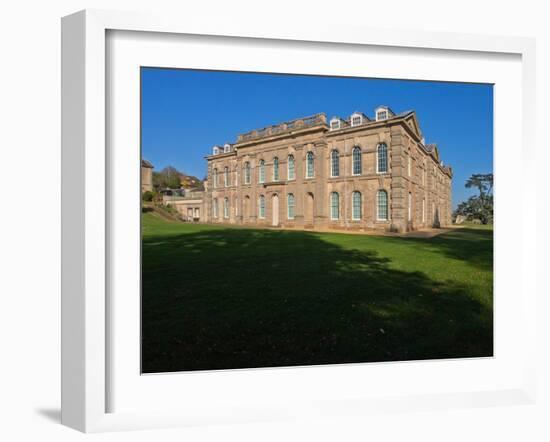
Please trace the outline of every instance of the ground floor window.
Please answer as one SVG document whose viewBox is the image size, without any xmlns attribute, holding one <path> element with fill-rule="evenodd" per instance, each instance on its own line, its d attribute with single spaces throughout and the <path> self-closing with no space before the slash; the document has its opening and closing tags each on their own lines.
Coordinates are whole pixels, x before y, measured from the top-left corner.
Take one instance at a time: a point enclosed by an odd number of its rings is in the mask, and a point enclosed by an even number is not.
<svg viewBox="0 0 550 442">
<path fill-rule="evenodd" d="M 258 214 L 259 218 L 265 218 L 265 199 L 264 195 L 260 195 L 259 199 Z"/>
<path fill-rule="evenodd" d="M 224 214 L 224 218 L 229 218 L 229 202 L 228 198 L 224 198 L 223 207 Z"/>
<path fill-rule="evenodd" d="M 288 194 L 287 199 L 287 207 L 288 219 L 294 219 L 295 215 L 295 199 L 293 194 Z"/>
<path fill-rule="evenodd" d="M 381 221 L 385 221 L 388 220 L 388 196 L 386 191 L 384 190 L 379 190 L 377 194 L 377 220 Z"/>
<path fill-rule="evenodd" d="M 339 194 L 336 192 L 332 192 L 331 195 L 331 201 L 330 199 L 331 207 L 331 219 L 334 220 L 338 220 L 339 218 Z"/>
<path fill-rule="evenodd" d="M 354 191 L 352 194 L 352 219 L 355 220 L 360 220 L 362 216 L 362 206 L 362 202 L 361 193 L 358 191 Z"/>
</svg>

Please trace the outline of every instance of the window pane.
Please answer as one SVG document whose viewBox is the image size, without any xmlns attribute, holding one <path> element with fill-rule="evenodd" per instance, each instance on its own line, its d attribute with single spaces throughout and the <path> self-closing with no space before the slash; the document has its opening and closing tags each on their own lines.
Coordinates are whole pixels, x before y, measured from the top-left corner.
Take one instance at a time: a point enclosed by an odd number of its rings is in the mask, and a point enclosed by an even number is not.
<svg viewBox="0 0 550 442">
<path fill-rule="evenodd" d="M 334 177 L 338 177 L 339 175 L 339 152 L 335 150 L 333 150 L 331 154 L 331 176 Z"/>
<path fill-rule="evenodd" d="M 377 215 L 378 220 L 387 220 L 388 218 L 388 208 L 387 195 L 386 191 L 382 190 L 381 189 L 378 193 L 377 198 L 377 207 L 378 217 Z"/>
<path fill-rule="evenodd" d="M 294 158 L 291 154 L 288 158 L 288 179 L 290 180 L 295 179 L 295 163 Z"/>
<path fill-rule="evenodd" d="M 307 165 L 306 177 L 311 179 L 314 175 L 314 157 L 312 152 L 308 152 L 307 155 L 306 159 Z"/>
<path fill-rule="evenodd" d="M 287 201 L 288 220 L 289 219 L 294 219 L 294 195 L 292 194 L 288 194 Z"/>
<path fill-rule="evenodd" d="M 359 175 L 362 173 L 361 154 L 361 150 L 358 146 L 353 149 L 352 156 L 352 171 L 353 175 Z"/>
<path fill-rule="evenodd" d="M 259 217 L 261 218 L 265 218 L 265 198 L 262 194 L 259 198 Z"/>
<path fill-rule="evenodd" d="M 378 172 L 383 173 L 387 172 L 388 169 L 387 164 L 387 148 L 386 144 L 380 144 L 378 147 Z"/>
<path fill-rule="evenodd" d="M 274 181 L 278 181 L 279 179 L 279 161 L 277 157 L 275 157 L 273 161 L 273 179 Z"/>
<path fill-rule="evenodd" d="M 332 192 L 331 195 L 331 219 L 335 220 L 339 219 L 339 196 L 337 192 Z"/>
<path fill-rule="evenodd" d="M 261 160 L 259 163 L 259 172 L 258 179 L 259 183 L 263 183 L 265 180 L 265 164 L 264 160 Z"/>
<path fill-rule="evenodd" d="M 357 191 L 354 191 L 352 195 L 352 219 L 355 220 L 360 220 L 361 218 L 361 208 L 362 210 L 361 203 L 361 193 Z"/>
</svg>

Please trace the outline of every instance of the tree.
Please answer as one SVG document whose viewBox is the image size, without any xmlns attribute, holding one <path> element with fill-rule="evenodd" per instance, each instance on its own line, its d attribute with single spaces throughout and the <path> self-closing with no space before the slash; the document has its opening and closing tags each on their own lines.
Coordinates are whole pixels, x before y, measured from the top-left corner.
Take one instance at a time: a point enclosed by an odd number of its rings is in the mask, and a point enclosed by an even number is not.
<svg viewBox="0 0 550 442">
<path fill-rule="evenodd" d="M 479 195 L 470 197 L 468 200 L 460 203 L 454 213 L 454 218 L 458 215 L 464 216 L 469 220 L 477 219 L 483 224 L 487 224 L 493 221 L 493 173 L 489 174 L 474 174 L 466 181 L 465 186 L 467 188 L 477 188 L 479 192 Z"/>
<path fill-rule="evenodd" d="M 175 167 L 169 166 L 163 169 L 159 172 L 153 172 L 153 184 L 155 188 L 160 189 L 168 188 L 173 189 L 180 189 L 180 173 Z"/>
</svg>

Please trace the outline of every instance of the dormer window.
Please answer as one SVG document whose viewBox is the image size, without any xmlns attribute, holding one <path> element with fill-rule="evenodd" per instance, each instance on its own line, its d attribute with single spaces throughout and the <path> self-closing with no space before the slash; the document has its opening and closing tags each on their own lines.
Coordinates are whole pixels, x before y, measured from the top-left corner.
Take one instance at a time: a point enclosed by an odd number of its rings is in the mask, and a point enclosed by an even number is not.
<svg viewBox="0 0 550 442">
<path fill-rule="evenodd" d="M 230 144 L 225 144 L 224 147 L 224 153 L 230 152 L 230 146 L 231 148 Z"/>
<path fill-rule="evenodd" d="M 394 114 L 389 107 L 385 106 L 380 106 L 375 109 L 375 113 L 376 121 L 386 120 L 387 119 L 393 116 L 394 116 Z"/>
<path fill-rule="evenodd" d="M 363 122 L 363 118 L 361 114 L 359 113 L 355 113 L 351 115 L 350 119 L 351 125 L 352 127 L 361 125 Z"/>
<path fill-rule="evenodd" d="M 218 146 L 214 146 L 213 149 L 213 155 L 218 155 L 220 152 L 220 150 Z"/>
<path fill-rule="evenodd" d="M 333 118 L 330 122 L 330 130 L 337 130 L 341 128 L 341 120 L 338 118 Z"/>
</svg>

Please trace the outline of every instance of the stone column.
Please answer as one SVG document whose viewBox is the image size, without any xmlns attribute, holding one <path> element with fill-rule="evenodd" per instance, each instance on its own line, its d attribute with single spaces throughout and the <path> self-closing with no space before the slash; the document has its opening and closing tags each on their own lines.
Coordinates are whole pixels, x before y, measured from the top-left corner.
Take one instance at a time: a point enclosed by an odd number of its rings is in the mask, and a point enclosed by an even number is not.
<svg viewBox="0 0 550 442">
<path fill-rule="evenodd" d="M 388 146 L 388 153 L 390 157 L 391 177 L 391 184 L 389 204 L 390 203 L 391 230 L 401 232 L 405 232 L 407 228 L 407 205 L 408 199 L 406 177 L 405 179 L 407 165 L 406 164 L 406 148 L 404 144 L 404 138 L 401 127 L 395 126 L 391 128 L 391 142 Z"/>
<path fill-rule="evenodd" d="M 313 150 L 315 157 L 315 163 L 314 176 L 315 181 L 314 192 L 315 198 L 314 205 L 315 203 L 314 225 L 317 227 L 322 226 L 326 226 L 328 222 L 328 204 L 326 180 L 326 159 L 327 143 L 323 141 L 321 141 L 314 143 L 312 151 Z"/>
</svg>

